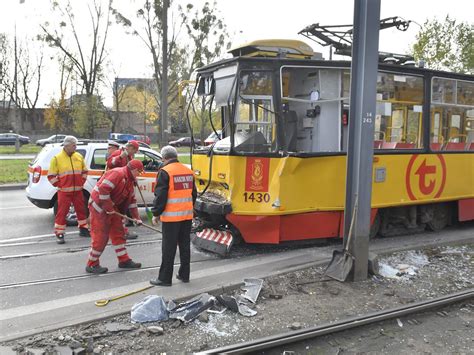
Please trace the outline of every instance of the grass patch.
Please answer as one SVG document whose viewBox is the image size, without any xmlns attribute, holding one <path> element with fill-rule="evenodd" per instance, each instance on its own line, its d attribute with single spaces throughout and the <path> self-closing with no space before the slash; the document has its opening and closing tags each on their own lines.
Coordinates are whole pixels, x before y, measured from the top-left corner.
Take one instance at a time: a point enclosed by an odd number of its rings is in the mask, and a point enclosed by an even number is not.
<svg viewBox="0 0 474 355">
<path fill-rule="evenodd" d="M 35 144 L 25 144 L 27 145 L 20 146 L 19 154 L 37 154 L 42 148 L 42 147 L 34 145 Z M 0 146 L 0 154 L 14 154 L 16 153 L 15 148 L 15 146 Z"/>
<path fill-rule="evenodd" d="M 17 183 L 26 182 L 28 178 L 27 173 L 28 166 L 29 160 L 27 159 L 18 159 L 14 160 L 0 160 L 0 184 Z"/>
<path fill-rule="evenodd" d="M 188 147 L 178 147 L 176 148 L 179 154 L 180 153 L 188 153 L 189 155 L 190 149 L 189 147 Z M 159 152 L 161 151 L 161 148 L 157 145 L 152 145 L 151 148 L 156 151 Z"/>
<path fill-rule="evenodd" d="M 186 156 L 179 156 L 178 158 L 179 162 L 183 163 L 184 164 L 190 164 L 190 156 L 188 155 Z"/>
</svg>

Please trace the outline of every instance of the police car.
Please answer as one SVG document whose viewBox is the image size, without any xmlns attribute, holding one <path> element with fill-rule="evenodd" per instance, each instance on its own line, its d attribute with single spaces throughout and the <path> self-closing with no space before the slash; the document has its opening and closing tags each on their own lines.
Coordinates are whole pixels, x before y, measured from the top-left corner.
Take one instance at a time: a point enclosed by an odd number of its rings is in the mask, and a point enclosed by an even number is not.
<svg viewBox="0 0 474 355">
<path fill-rule="evenodd" d="M 54 144 L 46 144 L 45 146 L 29 165 L 28 172 L 28 184 L 26 190 L 27 198 L 35 205 L 40 208 L 48 209 L 52 208 L 55 214 L 57 210 L 57 189 L 49 183 L 47 176 L 51 159 L 62 150 L 62 145 L 58 143 Z M 91 191 L 104 172 L 106 164 L 106 157 L 108 144 L 105 142 L 78 142 L 76 151 L 84 157 L 88 172 L 88 176 L 84 186 L 83 192 L 85 197 L 85 201 L 88 201 Z M 137 178 L 137 184 L 141 191 L 147 205 L 151 205 L 154 198 L 154 190 L 157 174 L 162 161 L 160 153 L 146 146 L 140 146 L 135 158 L 143 162 L 145 172 Z M 70 211 L 66 219 L 67 225 L 75 225 L 77 221 L 72 205 Z M 137 189 L 135 190 L 137 202 L 140 206 L 145 206 Z"/>
</svg>

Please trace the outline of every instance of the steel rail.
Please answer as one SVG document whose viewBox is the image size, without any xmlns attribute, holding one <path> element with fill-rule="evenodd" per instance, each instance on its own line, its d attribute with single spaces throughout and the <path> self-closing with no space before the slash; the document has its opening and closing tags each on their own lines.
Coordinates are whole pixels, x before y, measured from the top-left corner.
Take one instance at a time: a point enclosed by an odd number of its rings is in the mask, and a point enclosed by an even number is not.
<svg viewBox="0 0 474 355">
<path fill-rule="evenodd" d="M 382 321 L 440 307 L 445 306 L 470 299 L 474 297 L 474 287 L 460 292 L 439 297 L 431 300 L 421 301 L 408 305 L 358 316 L 332 323 L 325 324 L 291 332 L 266 337 L 246 342 L 240 343 L 205 351 L 197 354 L 238 354 L 251 352 L 278 347 L 279 346 L 314 338 L 325 335 L 342 331 Z"/>
<path fill-rule="evenodd" d="M 114 271 L 110 271 L 106 273 L 98 275 L 90 274 L 86 274 L 67 276 L 55 278 L 43 279 L 27 281 L 15 283 L 0 284 L 0 290 L 14 288 L 18 288 L 22 287 L 53 283 L 63 282 L 76 280 L 85 279 L 93 277 L 103 277 L 112 276 L 116 274 L 136 272 L 140 272 L 145 271 L 159 269 L 160 265 L 153 265 L 155 266 L 143 267 L 136 269 L 120 270 Z M 190 262 L 192 265 L 207 261 L 216 260 L 215 258 L 210 258 Z M 173 266 L 179 265 L 178 263 Z"/>
<path fill-rule="evenodd" d="M 9 255 L 0 256 L 0 260 L 5 260 L 25 258 L 41 256 L 58 254 L 65 253 L 72 253 L 84 251 L 90 249 L 90 245 L 86 245 L 88 246 L 83 246 L 73 247 L 65 249 L 59 249 L 47 250 L 39 252 Z M 148 240 L 144 240 L 131 242 L 127 242 L 127 247 L 130 246 L 149 244 L 158 243 L 162 241 L 161 239 L 152 239 Z M 20 245 L 2 245 L 5 246 L 22 246 Z M 38 244 L 37 242 L 33 244 Z"/>
</svg>

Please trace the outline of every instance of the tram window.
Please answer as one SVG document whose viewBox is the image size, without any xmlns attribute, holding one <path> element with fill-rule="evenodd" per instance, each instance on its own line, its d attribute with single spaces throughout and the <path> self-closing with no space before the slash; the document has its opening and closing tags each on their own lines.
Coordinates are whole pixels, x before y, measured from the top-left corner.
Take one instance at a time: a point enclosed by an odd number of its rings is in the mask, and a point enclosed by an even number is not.
<svg viewBox="0 0 474 355">
<path fill-rule="evenodd" d="M 276 137 L 272 90 L 272 77 L 271 72 L 265 71 L 242 71 L 240 75 L 239 90 L 239 94 L 234 121 L 235 125 L 234 142 L 235 150 L 243 152 L 270 152 L 276 150 Z"/>
<path fill-rule="evenodd" d="M 423 78 L 407 75 L 379 72 L 377 78 L 377 85 L 375 129 L 374 144 L 374 149 L 418 149 L 423 147 L 422 113 L 423 105 Z"/>
<path fill-rule="evenodd" d="M 261 97 L 241 95 L 238 105 L 235 120 L 235 129 L 234 142 L 236 151 L 249 152 L 269 152 L 275 150 L 276 146 L 276 139 L 274 127 L 274 115 L 271 97 Z"/>
<path fill-rule="evenodd" d="M 284 112 L 281 130 L 285 139 L 285 144 L 283 148 L 290 152 L 306 153 L 327 152 L 338 152 L 348 145 L 342 142 L 347 141 L 348 126 L 343 124 L 342 119 L 344 109 L 348 109 L 350 78 L 350 71 L 342 68 L 334 68 L 299 66 L 282 66 L 281 71 L 281 99 L 284 105 L 283 112 Z"/>
<path fill-rule="evenodd" d="M 432 78 L 432 99 L 430 119 L 430 149 L 433 151 L 461 151 L 470 150 L 474 140 L 474 82 L 463 81 L 459 80 L 440 78 Z"/>
</svg>

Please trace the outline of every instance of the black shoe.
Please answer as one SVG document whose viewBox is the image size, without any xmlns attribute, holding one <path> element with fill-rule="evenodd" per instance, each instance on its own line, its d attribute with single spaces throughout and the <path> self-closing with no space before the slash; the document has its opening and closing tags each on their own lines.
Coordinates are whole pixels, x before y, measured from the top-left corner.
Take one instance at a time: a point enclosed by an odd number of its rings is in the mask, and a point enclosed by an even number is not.
<svg viewBox="0 0 474 355">
<path fill-rule="evenodd" d="M 127 240 L 133 240 L 138 238 L 138 234 L 134 232 L 128 231 L 128 233 L 124 235 L 124 238 Z"/>
<path fill-rule="evenodd" d="M 154 285 L 155 286 L 164 286 L 168 287 L 173 285 L 170 283 L 164 282 L 158 279 L 154 280 L 150 280 L 150 284 Z"/>
<path fill-rule="evenodd" d="M 179 274 L 176 274 L 176 278 L 184 283 L 189 283 L 190 280 L 188 279 L 190 278 L 186 279 L 182 278 Z"/>
<path fill-rule="evenodd" d="M 118 268 L 135 269 L 141 268 L 142 264 L 141 263 L 137 263 L 130 259 L 125 262 L 120 262 L 118 266 L 120 267 Z"/>
<path fill-rule="evenodd" d="M 128 227 L 134 226 L 134 223 L 132 221 L 128 220 L 125 222 L 125 226 Z"/>
<path fill-rule="evenodd" d="M 55 237 L 56 235 L 56 240 L 58 244 L 63 244 L 65 243 L 64 234 L 56 234 Z"/>
<path fill-rule="evenodd" d="M 108 269 L 107 267 L 103 267 L 99 265 L 94 265 L 96 266 L 86 266 L 85 271 L 86 269 L 86 272 L 94 274 L 100 274 L 107 273 Z"/>
<path fill-rule="evenodd" d="M 90 234 L 89 230 L 86 228 L 80 228 L 79 235 L 81 237 L 86 237 L 90 238 L 91 237 Z"/>
</svg>

